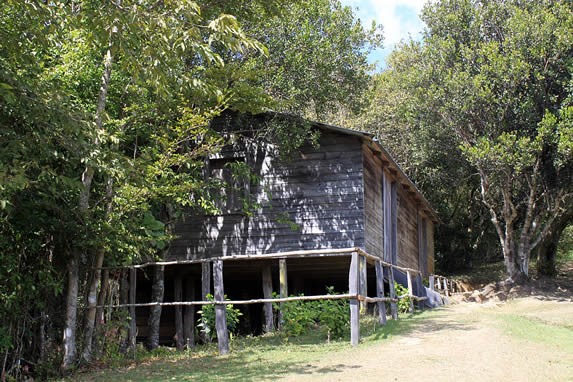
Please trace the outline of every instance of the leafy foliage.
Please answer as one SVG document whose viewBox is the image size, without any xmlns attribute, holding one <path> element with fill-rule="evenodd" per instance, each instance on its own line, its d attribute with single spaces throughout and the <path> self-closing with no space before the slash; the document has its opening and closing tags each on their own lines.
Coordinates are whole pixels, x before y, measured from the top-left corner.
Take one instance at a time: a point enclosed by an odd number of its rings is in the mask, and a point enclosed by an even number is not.
<svg viewBox="0 0 573 382">
<path fill-rule="evenodd" d="M 394 286 L 396 295 L 400 297 L 401 297 L 398 301 L 398 312 L 403 314 L 408 313 L 409 313 L 410 309 L 410 305 L 411 299 L 409 295 L 408 289 L 401 284 L 394 282 Z"/>
<path fill-rule="evenodd" d="M 214 340 L 218 337 L 215 329 L 215 305 L 205 305 L 198 313 L 200 314 L 200 318 L 198 322 L 197 327 L 201 332 L 205 334 L 208 339 Z M 239 309 L 235 308 L 232 304 L 226 304 L 225 307 L 226 311 L 227 329 L 230 333 L 235 333 L 238 328 L 239 319 L 242 314 Z M 207 301 L 214 301 L 213 295 L 207 293 Z M 225 300 L 229 300 L 225 294 Z"/>
<path fill-rule="evenodd" d="M 283 304 L 283 318 L 284 322 L 282 330 L 285 335 L 294 337 L 303 335 L 320 326 L 326 330 L 328 338 L 335 337 L 340 337 L 349 331 L 349 305 L 347 300 L 335 299 L 333 300 L 299 301 L 290 301 Z M 327 294 L 336 294 L 333 287 L 327 287 Z"/>
</svg>

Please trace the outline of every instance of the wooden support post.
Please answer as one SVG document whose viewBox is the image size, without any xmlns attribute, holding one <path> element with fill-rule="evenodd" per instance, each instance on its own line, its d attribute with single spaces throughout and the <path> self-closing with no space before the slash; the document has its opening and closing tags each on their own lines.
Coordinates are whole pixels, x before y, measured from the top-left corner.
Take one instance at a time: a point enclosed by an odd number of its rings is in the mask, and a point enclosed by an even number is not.
<svg viewBox="0 0 573 382">
<path fill-rule="evenodd" d="M 355 297 L 350 299 L 350 316 L 351 338 L 351 346 L 357 346 L 360 340 L 359 303 L 358 299 Z M 351 262 L 349 272 L 349 293 L 356 296 L 359 292 L 359 281 L 360 277 L 359 262 L 359 253 L 353 252 L 351 256 Z"/>
<path fill-rule="evenodd" d="M 433 275 L 429 275 L 429 282 L 428 282 L 430 290 L 434 291 L 435 289 L 435 276 Z"/>
<path fill-rule="evenodd" d="M 182 307 L 183 306 L 179 305 L 175 307 L 175 327 L 176 331 L 175 336 L 175 341 L 176 349 L 179 351 L 183 350 L 184 343 L 183 332 L 183 320 Z M 182 279 L 179 275 L 174 278 L 174 302 L 182 302 Z"/>
<path fill-rule="evenodd" d="M 377 297 L 380 298 L 384 297 L 384 280 L 383 267 L 380 261 L 376 261 L 375 263 L 376 281 L 376 285 Z M 382 301 L 377 302 L 379 317 L 379 321 L 381 325 L 386 325 L 386 304 Z"/>
<path fill-rule="evenodd" d="M 362 256 L 359 256 L 359 270 L 360 274 L 359 281 L 359 295 L 367 297 L 367 264 L 366 257 Z M 365 312 L 367 308 L 367 303 L 364 301 L 360 301 L 360 311 Z"/>
<path fill-rule="evenodd" d="M 390 296 L 393 300 L 397 298 L 394 284 L 394 271 L 393 267 L 388 267 L 388 272 L 389 292 Z M 398 319 L 398 314 L 397 303 L 393 301 L 391 301 L 390 305 L 391 311 L 391 315 L 394 320 Z"/>
<path fill-rule="evenodd" d="M 201 297 L 202 301 L 207 301 L 207 295 L 211 294 L 211 262 L 203 262 L 202 265 L 202 284 Z M 210 342 L 210 339 L 206 332 L 202 330 L 201 335 L 202 341 L 205 343 Z M 208 328 L 204 328 L 204 329 L 208 331 Z"/>
<path fill-rule="evenodd" d="M 129 307 L 130 320 L 129 335 L 129 347 L 133 354 L 134 360 L 136 356 L 136 338 L 137 334 L 136 317 L 136 309 L 134 305 Z M 137 274 L 135 268 L 130 268 L 130 275 L 129 280 L 130 284 L 129 291 L 129 304 L 136 304 L 136 280 Z"/>
<path fill-rule="evenodd" d="M 195 305 L 189 305 L 185 307 L 184 313 L 183 328 L 184 342 L 187 349 L 194 348 L 195 344 L 195 332 L 194 327 L 195 321 Z M 186 301 L 195 301 L 195 290 L 194 279 L 188 277 L 186 281 L 185 297 Z"/>
<path fill-rule="evenodd" d="M 222 355 L 229 353 L 229 338 L 227 329 L 226 310 L 226 306 L 223 304 L 215 304 L 215 324 L 217 335 L 219 353 Z M 224 301 L 223 267 L 223 260 L 215 260 L 213 264 L 214 297 L 215 301 Z"/>
<path fill-rule="evenodd" d="M 409 311 L 411 314 L 414 313 L 413 294 L 413 285 L 410 271 L 407 271 L 407 283 L 409 299 Z"/>
<path fill-rule="evenodd" d="M 150 306 L 148 320 L 147 350 L 153 350 L 159 347 L 162 307 L 161 305 Z M 164 273 L 165 267 L 161 265 L 155 265 L 153 268 L 153 282 L 151 290 L 151 302 L 159 303 L 163 303 L 164 299 L 165 285 L 164 281 L 165 271 Z"/>
<path fill-rule="evenodd" d="M 129 304 L 129 271 L 126 269 L 122 269 L 120 276 L 120 282 L 119 301 L 120 305 Z M 122 339 L 120 346 L 120 351 L 127 353 L 130 345 L 129 328 L 127 332 L 123 332 L 122 335 L 126 334 Z M 129 307 L 120 308 L 125 315 L 125 316 L 129 316 Z"/>
<path fill-rule="evenodd" d="M 280 292 L 280 298 L 284 298 L 288 297 L 288 289 L 287 270 L 287 266 L 286 259 L 279 259 L 279 270 Z M 284 303 L 280 302 L 280 307 L 279 318 L 278 323 L 280 329 L 284 322 L 283 316 L 284 308 Z"/>
<path fill-rule="evenodd" d="M 270 264 L 263 267 L 262 274 L 262 279 L 263 297 L 266 299 L 272 299 L 272 277 Z M 273 309 L 271 301 L 264 304 L 264 311 L 265 321 L 263 330 L 267 333 L 274 331 Z"/>
</svg>

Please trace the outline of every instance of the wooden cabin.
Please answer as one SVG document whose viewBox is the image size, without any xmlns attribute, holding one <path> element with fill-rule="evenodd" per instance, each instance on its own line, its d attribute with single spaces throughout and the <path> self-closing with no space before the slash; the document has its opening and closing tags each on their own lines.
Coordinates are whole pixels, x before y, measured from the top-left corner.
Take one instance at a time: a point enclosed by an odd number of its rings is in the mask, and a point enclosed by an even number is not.
<svg viewBox="0 0 573 382">
<path fill-rule="evenodd" d="M 268 282 L 272 291 L 278 291 L 279 277 L 279 262 L 257 258 L 246 262 L 232 259 L 292 251 L 316 251 L 350 248 L 359 248 L 390 263 L 421 271 L 417 288 L 422 288 L 421 278 L 434 273 L 434 227 L 438 218 L 429 203 L 372 134 L 313 122 L 312 129 L 318 134 L 315 143 L 307 142 L 289 155 L 282 155 L 279 147 L 262 139 L 256 132 L 262 124 L 293 117 L 277 114 L 266 114 L 242 118 L 236 127 L 237 115 L 227 115 L 216 120 L 217 127 L 235 141 L 206 161 L 205 176 L 218 179 L 226 185 L 219 188 L 218 214 L 209 214 L 188 212 L 175 227 L 176 238 L 171 244 L 167 261 L 186 261 L 226 257 L 224 276 L 225 294 L 232 300 L 269 296 L 261 285 Z M 308 294 L 325 292 L 325 286 L 334 286 L 339 293 L 348 290 L 348 257 L 303 257 L 288 259 L 288 294 Z M 183 300 L 201 300 L 202 277 L 202 268 L 199 263 L 165 268 L 165 301 L 173 301 L 173 278 L 180 277 L 192 284 Z M 245 332 L 258 333 L 264 321 L 261 305 L 244 307 Z M 162 318 L 162 334 L 168 340 L 173 334 L 173 308 L 165 308 Z M 138 284 L 138 301 L 148 301 L 152 280 L 143 278 Z M 231 171 L 234 166 L 247 166 L 255 176 L 240 178 Z M 376 289 L 374 271 L 369 267 L 365 286 L 370 294 Z M 138 315 L 141 335 L 145 335 L 145 311 Z M 246 213 L 243 207 L 246 203 L 251 207 Z"/>
</svg>

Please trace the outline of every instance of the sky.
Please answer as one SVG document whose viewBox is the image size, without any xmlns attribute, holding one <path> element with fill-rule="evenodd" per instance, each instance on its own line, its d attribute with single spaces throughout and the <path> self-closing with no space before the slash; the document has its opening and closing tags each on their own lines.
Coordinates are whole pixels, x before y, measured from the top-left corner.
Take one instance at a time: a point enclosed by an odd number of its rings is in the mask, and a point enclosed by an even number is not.
<svg viewBox="0 0 573 382">
<path fill-rule="evenodd" d="M 375 51 L 368 57 L 371 63 L 378 61 L 378 68 L 384 68 L 386 58 L 398 42 L 410 36 L 416 40 L 420 39 L 423 24 L 418 16 L 426 0 L 341 0 L 342 4 L 347 5 L 352 7 L 356 15 L 362 22 L 364 26 L 369 27 L 374 19 L 377 24 L 383 24 L 384 44 L 384 48 Z"/>
</svg>

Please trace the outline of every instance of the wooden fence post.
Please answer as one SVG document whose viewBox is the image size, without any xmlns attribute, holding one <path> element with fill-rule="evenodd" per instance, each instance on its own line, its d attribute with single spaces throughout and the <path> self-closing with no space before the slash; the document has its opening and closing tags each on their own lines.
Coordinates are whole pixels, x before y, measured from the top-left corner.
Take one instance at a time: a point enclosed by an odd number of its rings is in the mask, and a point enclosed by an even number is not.
<svg viewBox="0 0 573 382">
<path fill-rule="evenodd" d="M 219 352 L 222 355 L 229 353 L 229 340 L 227 328 L 226 311 L 226 306 L 223 304 L 215 304 L 215 324 L 216 328 Z M 213 264 L 214 297 L 215 301 L 224 301 L 223 267 L 223 260 L 215 260 Z"/>
<path fill-rule="evenodd" d="M 410 271 L 407 271 L 407 283 L 409 299 L 409 312 L 412 313 L 414 312 L 413 295 L 413 287 L 411 275 Z"/>
<path fill-rule="evenodd" d="M 384 282 L 383 267 L 380 261 L 375 262 L 376 281 L 377 293 L 377 297 L 380 298 L 384 297 Z M 379 316 L 379 320 L 380 324 L 385 325 L 386 323 L 386 305 L 384 301 L 377 302 Z"/>
<path fill-rule="evenodd" d="M 394 270 L 392 266 L 388 266 L 388 274 L 389 290 L 390 298 L 395 299 L 397 298 L 394 283 Z M 397 304 L 395 301 L 391 301 L 390 306 L 391 311 L 391 315 L 394 320 L 398 319 L 398 311 Z"/>
<path fill-rule="evenodd" d="M 262 272 L 262 279 L 263 297 L 266 299 L 272 299 L 272 278 L 271 269 L 270 265 L 264 265 Z M 274 330 L 273 309 L 271 301 L 264 304 L 264 317 L 265 315 L 264 331 L 268 333 Z"/>
<path fill-rule="evenodd" d="M 184 342 L 188 349 L 195 347 L 195 331 L 194 327 L 195 313 L 195 305 L 189 305 L 185 307 L 183 324 L 184 326 Z M 194 279 L 188 277 L 186 281 L 186 286 L 185 295 L 186 301 L 194 301 L 195 297 L 195 290 Z"/>
<path fill-rule="evenodd" d="M 287 270 L 287 266 L 286 259 L 279 259 L 279 270 L 280 292 L 280 298 L 284 298 L 288 297 L 288 289 Z M 278 323 L 280 329 L 284 323 L 284 304 L 282 301 L 280 304 L 279 318 Z"/>
<path fill-rule="evenodd" d="M 429 275 L 429 282 L 428 282 L 430 290 L 434 291 L 435 289 L 435 281 L 434 277 L 436 276 L 432 275 Z"/>
<path fill-rule="evenodd" d="M 207 301 L 207 295 L 211 294 L 211 262 L 202 262 L 202 268 L 201 287 L 202 285 L 201 293 L 201 297 L 202 301 Z M 209 335 L 208 337 L 207 333 L 211 328 L 203 328 L 203 330 L 200 334 L 203 342 L 205 343 L 210 342 Z M 202 305 L 202 309 L 206 308 Z M 207 323 L 203 322 L 204 326 Z"/>
<path fill-rule="evenodd" d="M 359 308 L 359 302 L 357 297 L 352 297 L 350 300 L 350 316 L 351 338 L 351 346 L 357 346 L 360 339 L 360 328 L 359 317 L 360 313 Z M 349 272 L 349 293 L 355 296 L 359 294 L 360 271 L 359 266 L 359 255 L 357 252 L 353 252 L 351 256 L 351 260 Z"/>
<path fill-rule="evenodd" d="M 184 343 L 183 332 L 183 314 L 181 305 L 177 305 L 175 308 L 175 341 L 176 349 L 179 351 L 183 350 Z M 177 275 L 174 279 L 174 302 L 182 302 L 182 279 L 180 275 Z"/>
<path fill-rule="evenodd" d="M 362 296 L 367 297 L 367 259 L 363 256 L 359 256 L 359 270 L 360 274 L 359 281 L 359 294 Z M 367 301 L 360 301 L 360 311 L 365 312 L 367 308 Z"/>
<path fill-rule="evenodd" d="M 129 304 L 131 304 L 129 308 L 130 319 L 129 336 L 129 345 L 133 355 L 134 360 L 136 356 L 136 338 L 137 334 L 136 317 L 136 308 L 134 305 L 136 302 L 136 279 L 137 275 L 136 270 L 133 266 L 130 270 L 130 275 L 129 280 L 130 284 L 129 291 Z"/>
</svg>

